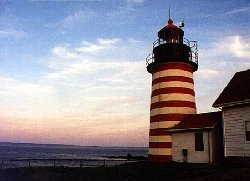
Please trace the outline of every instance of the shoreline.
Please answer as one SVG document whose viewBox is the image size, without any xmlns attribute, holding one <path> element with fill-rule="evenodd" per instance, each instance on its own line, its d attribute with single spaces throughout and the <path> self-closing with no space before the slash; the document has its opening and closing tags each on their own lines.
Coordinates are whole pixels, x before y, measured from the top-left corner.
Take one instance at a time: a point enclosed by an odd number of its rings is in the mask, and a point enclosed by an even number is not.
<svg viewBox="0 0 250 181">
<path fill-rule="evenodd" d="M 16 142 L 0 142 L 0 146 L 12 146 L 29 147 L 51 147 L 74 148 L 115 148 L 122 148 L 127 149 L 125 148 L 134 149 L 148 149 L 148 147 L 138 146 L 107 146 L 89 145 L 80 145 L 62 144 L 56 144 L 50 143 L 52 144 L 46 143 L 32 143 L 26 142 L 28 143 Z"/>
</svg>

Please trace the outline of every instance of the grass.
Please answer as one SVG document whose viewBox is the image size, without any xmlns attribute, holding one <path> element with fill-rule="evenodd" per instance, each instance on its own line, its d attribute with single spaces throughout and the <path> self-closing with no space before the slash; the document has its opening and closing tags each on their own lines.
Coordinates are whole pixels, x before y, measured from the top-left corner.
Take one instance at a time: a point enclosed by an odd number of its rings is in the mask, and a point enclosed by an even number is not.
<svg viewBox="0 0 250 181">
<path fill-rule="evenodd" d="M 15 168 L 4 170 L 0 173 L 0 180 L 5 181 L 37 181 L 41 180 L 52 181 L 58 181 L 64 180 L 71 181 L 106 180 L 114 181 L 121 180 L 129 180 L 133 181 L 146 180 L 211 180 L 250 180 L 250 169 L 249 165 L 223 164 L 219 165 L 203 164 L 185 164 L 181 163 L 161 164 L 156 164 L 145 161 L 144 162 L 130 163 L 112 167 L 81 168 L 48 167 L 37 167 Z"/>
</svg>

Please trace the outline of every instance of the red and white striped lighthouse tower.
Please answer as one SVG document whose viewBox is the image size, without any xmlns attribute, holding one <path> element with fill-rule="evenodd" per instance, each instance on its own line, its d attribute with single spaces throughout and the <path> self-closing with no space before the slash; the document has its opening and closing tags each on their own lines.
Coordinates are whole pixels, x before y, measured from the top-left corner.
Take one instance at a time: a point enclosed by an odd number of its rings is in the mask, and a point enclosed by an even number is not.
<svg viewBox="0 0 250 181">
<path fill-rule="evenodd" d="M 173 25 L 173 21 L 169 19 L 168 24 L 158 32 L 158 39 L 153 44 L 153 53 L 148 56 L 146 60 L 147 66 L 147 71 L 152 74 L 152 92 L 151 96 L 150 119 L 149 146 L 148 157 L 150 161 L 157 162 L 172 162 L 172 147 L 171 134 L 166 132 L 166 129 L 179 123 L 183 119 L 188 116 L 196 113 L 196 108 L 194 87 L 193 74 L 198 68 L 197 44 L 196 41 L 189 41 L 183 38 L 185 32 L 179 27 Z M 183 28 L 184 23 L 182 25 Z"/>
</svg>

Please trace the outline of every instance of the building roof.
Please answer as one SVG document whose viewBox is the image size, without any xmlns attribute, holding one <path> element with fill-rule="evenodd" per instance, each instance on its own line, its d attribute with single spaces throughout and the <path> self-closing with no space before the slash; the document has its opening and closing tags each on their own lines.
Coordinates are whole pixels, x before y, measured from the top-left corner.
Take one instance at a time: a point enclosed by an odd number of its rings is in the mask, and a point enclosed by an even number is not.
<svg viewBox="0 0 250 181">
<path fill-rule="evenodd" d="M 222 112 L 220 111 L 218 112 L 213 112 L 198 114 L 196 114 L 189 116 L 183 120 L 178 124 L 172 127 L 167 129 L 167 132 L 179 132 L 183 131 L 200 130 L 213 129 L 217 122 L 222 120 Z"/>
<path fill-rule="evenodd" d="M 250 103 L 250 69 L 245 71 L 235 73 L 234 77 L 233 77 L 213 104 L 213 107 L 221 107 L 230 106 L 238 104 L 246 103 Z"/>
</svg>

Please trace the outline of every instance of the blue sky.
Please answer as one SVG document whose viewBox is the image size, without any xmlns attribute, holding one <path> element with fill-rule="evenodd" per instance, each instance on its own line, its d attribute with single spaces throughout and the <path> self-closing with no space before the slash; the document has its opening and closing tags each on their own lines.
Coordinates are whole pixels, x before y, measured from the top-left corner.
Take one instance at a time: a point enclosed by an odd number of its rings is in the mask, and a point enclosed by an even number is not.
<svg viewBox="0 0 250 181">
<path fill-rule="evenodd" d="M 0 102 L 1 114 L 0 141 L 73 144 L 84 145 L 115 146 L 147 146 L 148 142 L 149 114 L 151 82 L 151 76 L 145 69 L 145 58 L 152 50 L 152 44 L 157 38 L 157 33 L 168 21 L 168 7 L 171 6 L 171 17 L 177 25 L 183 20 L 185 24 L 185 38 L 198 41 L 199 55 L 199 69 L 194 75 L 197 109 L 199 113 L 213 111 L 212 104 L 231 78 L 235 72 L 250 69 L 250 1 L 227 0 L 213 1 L 198 1 L 190 0 L 186 1 L 148 0 L 85 0 L 65 1 L 34 0 L 32 1 L 0 1 L 0 8 Z"/>
</svg>

